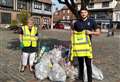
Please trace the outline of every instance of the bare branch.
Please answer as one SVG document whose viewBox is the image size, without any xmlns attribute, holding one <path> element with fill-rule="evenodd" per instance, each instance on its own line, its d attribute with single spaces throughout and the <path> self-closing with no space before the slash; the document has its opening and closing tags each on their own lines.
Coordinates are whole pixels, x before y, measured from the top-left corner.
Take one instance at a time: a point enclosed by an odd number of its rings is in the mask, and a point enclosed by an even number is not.
<svg viewBox="0 0 120 82">
<path fill-rule="evenodd" d="M 67 6 L 76 17 L 79 18 L 78 9 L 77 11 L 77 6 L 74 1 L 75 0 L 67 0 L 61 1 L 63 0 L 58 0 L 60 4 L 61 3 L 67 5 Z M 81 0 L 81 9 L 86 8 L 87 5 L 89 4 L 90 0 Z M 70 2 L 69 3 L 69 1 L 70 1 Z"/>
<path fill-rule="evenodd" d="M 78 16 L 79 18 L 77 9 L 73 0 L 69 0 L 71 1 L 71 5 L 68 0 L 65 0 L 65 3 L 67 6 L 71 11 L 78 19 Z"/>
<path fill-rule="evenodd" d="M 81 9 L 87 8 L 85 7 L 89 4 L 90 0 L 81 0 Z"/>
<path fill-rule="evenodd" d="M 58 1 L 59 3 L 64 4 L 65 4 L 65 1 L 59 0 Z"/>
<path fill-rule="evenodd" d="M 73 7 L 75 7 L 75 3 L 74 0 L 70 0 Z"/>
</svg>

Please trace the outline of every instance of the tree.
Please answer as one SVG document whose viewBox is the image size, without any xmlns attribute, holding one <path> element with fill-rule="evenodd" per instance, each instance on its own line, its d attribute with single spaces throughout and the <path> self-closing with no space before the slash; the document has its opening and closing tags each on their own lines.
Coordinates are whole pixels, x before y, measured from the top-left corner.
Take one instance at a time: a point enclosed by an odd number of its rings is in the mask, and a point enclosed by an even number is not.
<svg viewBox="0 0 120 82">
<path fill-rule="evenodd" d="M 26 10 L 22 10 L 20 13 L 20 17 L 19 18 L 20 22 L 22 25 L 26 25 L 27 23 L 27 18 L 31 17 L 30 16 L 30 13 Z"/>
<path fill-rule="evenodd" d="M 78 18 L 79 16 L 77 6 L 75 2 L 75 0 L 63 0 L 65 1 L 61 0 L 58 0 L 59 3 L 64 4 L 69 8 L 74 15 Z M 90 0 L 81 0 L 81 6 L 82 10 L 83 8 L 87 8 L 86 7 L 89 3 Z"/>
</svg>

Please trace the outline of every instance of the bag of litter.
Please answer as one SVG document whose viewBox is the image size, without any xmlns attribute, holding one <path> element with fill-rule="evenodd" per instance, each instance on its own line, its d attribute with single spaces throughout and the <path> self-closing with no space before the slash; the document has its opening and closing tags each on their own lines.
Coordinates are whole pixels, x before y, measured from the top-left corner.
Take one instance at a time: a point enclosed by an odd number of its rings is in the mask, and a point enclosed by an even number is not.
<svg viewBox="0 0 120 82">
<path fill-rule="evenodd" d="M 55 48 L 49 52 L 52 54 L 51 59 L 53 63 L 57 63 L 61 60 L 62 56 L 62 52 L 59 48 Z"/>
<path fill-rule="evenodd" d="M 96 67 L 96 66 L 92 64 L 92 77 L 95 79 L 99 80 L 103 80 L 104 78 L 102 71 Z"/>
<path fill-rule="evenodd" d="M 65 71 L 59 64 L 55 63 L 54 65 L 53 63 L 53 66 L 51 70 L 48 75 L 49 79 L 54 82 L 54 81 L 57 82 L 55 81 L 64 82 L 66 81 L 66 75 Z"/>
<path fill-rule="evenodd" d="M 48 76 L 49 71 L 50 72 L 52 65 L 50 59 L 51 58 L 47 55 L 43 55 L 43 56 L 38 64 L 35 65 L 35 75 L 37 79 L 43 80 L 47 78 Z"/>
<path fill-rule="evenodd" d="M 99 69 L 94 65 L 93 64 L 92 62 L 92 78 L 96 79 L 97 80 L 103 80 L 104 78 L 102 71 Z M 87 70 L 85 62 L 84 65 L 84 81 L 87 82 L 88 81 L 87 76 Z"/>
</svg>

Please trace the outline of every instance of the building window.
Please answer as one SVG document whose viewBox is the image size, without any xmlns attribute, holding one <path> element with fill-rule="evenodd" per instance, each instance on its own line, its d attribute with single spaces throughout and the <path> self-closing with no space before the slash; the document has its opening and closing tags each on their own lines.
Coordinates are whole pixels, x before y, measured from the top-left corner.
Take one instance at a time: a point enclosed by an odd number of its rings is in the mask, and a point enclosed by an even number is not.
<svg viewBox="0 0 120 82">
<path fill-rule="evenodd" d="M 55 12 L 55 15 L 58 15 L 58 12 Z"/>
<path fill-rule="evenodd" d="M 1 13 L 1 23 L 4 24 L 11 24 L 11 13 Z"/>
<path fill-rule="evenodd" d="M 102 7 L 109 7 L 109 2 L 103 2 L 102 5 Z"/>
<path fill-rule="evenodd" d="M 63 16 L 63 21 L 65 18 L 65 16 Z"/>
<path fill-rule="evenodd" d="M 42 3 L 40 2 L 36 2 L 38 1 L 34 2 L 34 9 L 42 10 Z"/>
<path fill-rule="evenodd" d="M 70 11 L 70 10 L 68 10 L 67 12 L 69 15 Z"/>
<path fill-rule="evenodd" d="M 63 10 L 64 15 L 65 14 L 65 10 Z"/>
<path fill-rule="evenodd" d="M 47 11 L 51 11 L 51 5 L 49 4 L 44 4 L 44 10 Z"/>
<path fill-rule="evenodd" d="M 0 0 L 0 6 L 4 7 L 13 8 L 13 0 Z"/>
<path fill-rule="evenodd" d="M 20 9 L 27 9 L 27 2 L 24 0 L 18 0 L 17 3 L 17 8 Z"/>
<path fill-rule="evenodd" d="M 70 16 L 67 16 L 67 20 L 70 20 Z"/>
<path fill-rule="evenodd" d="M 70 18 L 70 16 L 63 16 L 63 20 L 69 20 Z"/>
<path fill-rule="evenodd" d="M 36 17 L 34 17 L 34 23 L 37 25 L 41 24 L 40 23 L 40 18 Z"/>
<path fill-rule="evenodd" d="M 94 8 L 94 3 L 91 3 L 87 6 L 90 8 Z"/>
<path fill-rule="evenodd" d="M 116 21 L 120 21 L 120 13 L 116 13 Z"/>
<path fill-rule="evenodd" d="M 44 24 L 49 24 L 49 18 L 48 17 L 44 17 Z"/>
<path fill-rule="evenodd" d="M 38 28 L 40 25 L 40 18 L 38 17 L 34 17 L 34 23 Z"/>
</svg>

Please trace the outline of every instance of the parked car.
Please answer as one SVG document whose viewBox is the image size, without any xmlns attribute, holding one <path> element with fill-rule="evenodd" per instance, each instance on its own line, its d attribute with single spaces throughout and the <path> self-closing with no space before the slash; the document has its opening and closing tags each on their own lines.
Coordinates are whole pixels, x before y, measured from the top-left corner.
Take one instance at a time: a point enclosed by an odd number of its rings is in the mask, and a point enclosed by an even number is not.
<svg viewBox="0 0 120 82">
<path fill-rule="evenodd" d="M 53 28 L 58 29 L 64 29 L 64 25 L 61 23 L 56 23 Z"/>
</svg>

